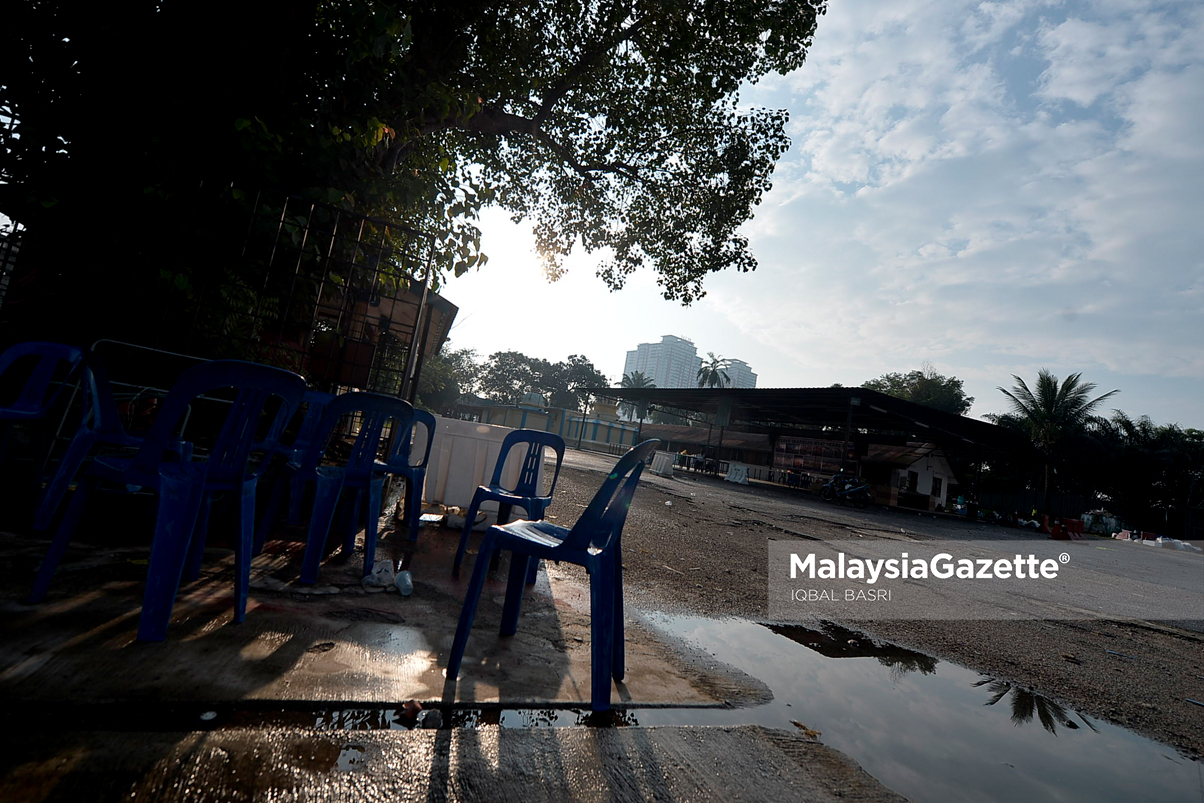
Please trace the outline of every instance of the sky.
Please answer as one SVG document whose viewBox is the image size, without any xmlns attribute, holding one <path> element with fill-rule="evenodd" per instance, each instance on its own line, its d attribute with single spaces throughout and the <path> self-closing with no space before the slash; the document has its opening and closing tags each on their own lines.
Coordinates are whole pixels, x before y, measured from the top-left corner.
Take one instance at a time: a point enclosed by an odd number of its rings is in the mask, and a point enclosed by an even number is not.
<svg viewBox="0 0 1204 803">
<path fill-rule="evenodd" d="M 491 209 L 481 219 L 488 265 L 449 282 L 441 293 L 460 308 L 450 345 L 487 355 L 508 349 L 555 361 L 582 353 L 617 385 L 627 351 L 669 333 L 693 340 L 700 354 L 744 359 L 758 375 L 758 388 L 855 385 L 888 372 L 907 372 L 929 362 L 938 372 L 963 379 L 976 416 L 1004 410 L 1014 374 L 1033 384 L 1041 367 L 1061 378 L 1078 371 L 1101 392 L 1119 389 L 1103 408 L 1204 430 L 1204 5 L 1193 2 L 962 2 L 958 0 L 832 0 L 803 68 L 745 89 L 744 104 L 789 109 L 792 146 L 778 164 L 772 188 L 745 229 L 760 267 L 752 274 L 717 273 L 706 280 L 707 296 L 688 308 L 661 298 L 652 271 L 634 275 L 613 294 L 595 274 L 597 258 L 579 253 L 569 258 L 567 275 L 551 284 L 543 278 L 530 229 Z"/>
</svg>

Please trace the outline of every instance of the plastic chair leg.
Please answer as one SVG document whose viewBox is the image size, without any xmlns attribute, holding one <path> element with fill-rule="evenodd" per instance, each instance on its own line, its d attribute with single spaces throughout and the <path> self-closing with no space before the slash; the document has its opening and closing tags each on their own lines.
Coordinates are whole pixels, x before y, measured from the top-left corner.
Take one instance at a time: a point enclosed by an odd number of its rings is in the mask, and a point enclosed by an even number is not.
<svg viewBox="0 0 1204 803">
<path fill-rule="evenodd" d="M 596 711 L 609 710 L 612 684 L 614 620 L 614 595 L 613 574 L 604 568 L 590 575 L 591 607 L 591 710 Z"/>
<path fill-rule="evenodd" d="M 34 603 L 41 601 L 47 592 L 50 581 L 60 562 L 78 522 L 88 498 L 95 487 L 95 480 L 86 478 L 79 484 L 57 529 L 41 565 L 28 601 Z"/>
<path fill-rule="evenodd" d="M 60 461 L 55 474 L 48 483 L 36 510 L 33 528 L 38 531 L 48 530 L 64 495 L 87 455 L 98 440 L 90 433 L 81 432 L 72 442 Z"/>
<path fill-rule="evenodd" d="M 304 555 L 300 583 L 315 584 L 325 544 L 333 521 L 342 487 L 342 474 L 325 474 L 320 476 L 316 484 L 313 510 Z"/>
<path fill-rule="evenodd" d="M 345 556 L 353 555 L 355 544 L 355 536 L 358 531 L 359 517 L 362 508 L 363 494 L 362 489 L 357 489 L 351 499 L 344 508 L 340 528 L 343 534 L 342 547 Z"/>
<path fill-rule="evenodd" d="M 537 582 L 538 576 L 538 571 L 541 561 L 539 558 L 533 557 L 529 562 L 527 573 L 525 580 L 525 585 L 533 585 Z"/>
<path fill-rule="evenodd" d="M 365 527 L 364 556 L 364 577 L 372 573 L 378 536 L 379 520 L 383 503 L 383 492 L 384 476 L 370 478 L 367 490 L 368 501 L 367 516 Z"/>
<path fill-rule="evenodd" d="M 501 622 L 500 635 L 505 636 L 511 636 L 516 633 L 518 620 L 521 611 L 522 599 L 525 588 L 525 581 L 528 571 L 528 564 L 534 560 L 531 556 L 515 552 L 512 552 L 508 581 Z"/>
<path fill-rule="evenodd" d="M 462 531 L 453 564 L 453 575 L 458 575 L 465 555 L 473 524 L 475 520 L 481 501 L 479 493 L 475 494 L 466 514 L 466 519 L 464 527 Z"/>
<path fill-rule="evenodd" d="M 417 472 L 414 476 L 407 478 L 406 517 L 409 528 L 409 542 L 416 542 L 419 530 L 422 511 L 422 497 L 426 472 Z"/>
<path fill-rule="evenodd" d="M 142 609 L 138 631 L 138 639 L 144 641 L 164 641 L 190 544 L 204 496 L 204 478 L 201 472 L 168 472 L 165 465 L 160 472 L 160 505 L 151 549 Z"/>
<path fill-rule="evenodd" d="M 625 634 L 621 551 L 616 547 L 614 555 L 613 580 L 613 608 L 612 665 L 612 675 L 615 680 L 620 681 L 625 677 Z"/>
<path fill-rule="evenodd" d="M 212 496 L 207 496 L 202 503 L 197 518 L 195 530 L 192 535 L 187 564 L 183 580 L 193 581 L 199 578 L 203 559 L 204 548 L 206 543 L 213 502 Z"/>
<path fill-rule="evenodd" d="M 489 559 L 494 550 L 495 540 L 491 533 L 487 532 L 481 546 L 465 596 L 461 613 L 454 638 L 447 669 L 447 680 L 453 680 L 458 676 L 466 646 L 486 577 Z"/>
<path fill-rule="evenodd" d="M 254 538 L 253 554 L 257 555 L 261 553 L 267 537 L 275 523 L 275 517 L 282 501 L 285 490 L 290 484 L 288 480 L 278 475 L 273 483 L 262 515 L 257 526 Z"/>
<path fill-rule="evenodd" d="M 239 624 L 245 620 L 249 595 L 250 575 L 255 535 L 255 494 L 257 481 L 251 480 L 243 483 L 239 500 L 239 531 L 235 547 L 235 608 L 234 621 Z M 194 538 L 200 535 L 199 531 Z"/>
<path fill-rule="evenodd" d="M 497 524 L 500 525 L 507 523 L 510 518 L 512 510 L 512 505 L 501 502 L 499 502 Z M 490 572 L 497 570 L 499 566 L 501 551 L 499 550 L 493 553 L 489 565 Z"/>
</svg>

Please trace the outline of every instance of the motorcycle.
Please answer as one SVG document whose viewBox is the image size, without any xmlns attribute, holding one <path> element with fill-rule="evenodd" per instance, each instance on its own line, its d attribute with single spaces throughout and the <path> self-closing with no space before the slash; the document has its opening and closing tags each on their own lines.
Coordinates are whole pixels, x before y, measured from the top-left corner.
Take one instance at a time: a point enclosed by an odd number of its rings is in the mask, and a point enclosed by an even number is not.
<svg viewBox="0 0 1204 803">
<path fill-rule="evenodd" d="M 872 497 L 869 484 L 852 475 L 846 475 L 838 473 L 820 488 L 819 495 L 824 501 L 834 501 L 841 500 L 851 502 L 856 508 L 865 508 L 871 501 Z"/>
</svg>

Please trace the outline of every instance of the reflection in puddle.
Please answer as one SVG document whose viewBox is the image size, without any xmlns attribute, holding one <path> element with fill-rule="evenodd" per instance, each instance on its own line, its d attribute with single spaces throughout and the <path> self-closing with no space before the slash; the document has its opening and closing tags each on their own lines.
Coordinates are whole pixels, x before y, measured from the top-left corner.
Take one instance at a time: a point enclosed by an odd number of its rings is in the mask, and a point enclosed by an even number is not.
<svg viewBox="0 0 1204 803">
<path fill-rule="evenodd" d="M 341 750 L 334 768 L 335 770 L 348 772 L 360 770 L 364 765 L 364 760 L 366 749 L 363 745 L 350 744 L 343 747 Z"/>
<path fill-rule="evenodd" d="M 824 623 L 818 631 L 798 625 L 764 625 L 767 629 L 803 645 L 828 658 L 870 657 L 891 669 L 891 680 L 898 680 L 911 671 L 927 675 L 934 674 L 939 660 L 930 656 L 890 644 L 876 642 L 859 633 L 832 623 Z"/>
<path fill-rule="evenodd" d="M 1032 722 L 1035 716 L 1045 730 L 1056 736 L 1058 725 L 1071 729 L 1078 729 L 1078 724 L 1068 717 L 1065 709 L 1057 703 L 1030 690 L 988 677 L 973 684 L 976 688 L 986 685 L 991 697 L 985 705 L 992 706 L 998 703 L 1007 695 L 1011 698 L 1011 718 L 1014 724 L 1022 725 Z M 1083 715 L 1075 712 L 1077 717 L 1093 731 L 1098 732 L 1094 724 Z"/>
<path fill-rule="evenodd" d="M 1204 802 L 1204 762 L 1190 760 L 1169 748 L 1108 723 L 1094 722 L 1034 692 L 894 645 L 877 643 L 856 632 L 830 625 L 815 630 L 796 626 L 764 626 L 743 620 L 712 620 L 695 617 L 654 615 L 651 623 L 767 684 L 775 696 L 767 705 L 729 711 L 640 710 L 639 725 L 727 725 L 748 723 L 793 730 L 795 721 L 823 734 L 820 741 L 849 755 L 887 786 L 914 801 L 1148 800 Z"/>
</svg>

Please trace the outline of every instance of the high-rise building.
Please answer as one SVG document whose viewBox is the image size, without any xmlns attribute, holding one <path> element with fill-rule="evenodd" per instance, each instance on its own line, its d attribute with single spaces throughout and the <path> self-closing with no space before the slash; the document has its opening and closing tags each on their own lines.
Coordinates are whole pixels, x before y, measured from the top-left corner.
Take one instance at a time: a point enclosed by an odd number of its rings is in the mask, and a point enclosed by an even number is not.
<svg viewBox="0 0 1204 803">
<path fill-rule="evenodd" d="M 730 383 L 729 387 L 736 388 L 756 388 L 757 373 L 752 372 L 750 367 L 745 361 L 737 359 L 730 359 L 729 364 L 725 371 L 730 379 Z"/>
<path fill-rule="evenodd" d="M 643 343 L 638 345 L 636 349 L 627 352 L 624 368 L 624 374 L 630 374 L 636 371 L 643 373 L 659 388 L 697 387 L 697 373 L 701 364 L 694 345 L 690 340 L 670 335 L 664 335 L 660 343 Z"/>
</svg>

